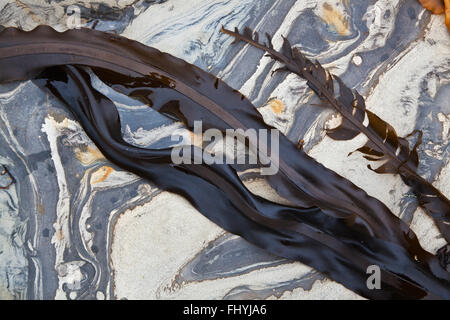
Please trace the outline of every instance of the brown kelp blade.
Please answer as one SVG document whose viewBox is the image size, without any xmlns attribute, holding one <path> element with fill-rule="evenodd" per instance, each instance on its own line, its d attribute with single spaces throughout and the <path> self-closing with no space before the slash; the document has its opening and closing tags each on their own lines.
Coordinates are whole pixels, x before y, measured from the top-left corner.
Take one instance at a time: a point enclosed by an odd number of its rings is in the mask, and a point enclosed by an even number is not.
<svg viewBox="0 0 450 320">
<path fill-rule="evenodd" d="M 417 148 L 422 140 L 420 131 L 418 141 L 411 149 L 406 138 L 398 137 L 393 127 L 372 112 L 366 109 L 364 100 L 359 93 L 348 88 L 338 76 L 333 76 L 321 66 L 319 62 L 314 63 L 304 56 L 298 48 L 292 48 L 287 39 L 283 38 L 283 44 L 280 51 L 273 50 L 273 45 L 269 47 L 254 41 L 256 32 L 250 31 L 241 34 L 222 28 L 222 32 L 248 43 L 265 51 L 272 58 L 284 64 L 286 70 L 293 72 L 306 80 L 310 88 L 324 101 L 330 105 L 343 116 L 343 124 L 327 133 L 332 138 L 338 140 L 345 140 L 350 139 L 361 133 L 367 136 L 368 142 L 362 147 L 357 150 L 365 155 L 364 157 L 371 161 L 385 161 L 385 163 L 374 170 L 370 165 L 368 168 L 378 173 L 399 173 L 406 184 L 410 186 L 418 199 L 418 203 L 433 219 L 445 239 L 450 243 L 450 201 L 438 190 L 417 173 L 418 159 Z M 331 83 L 334 79 L 339 86 L 339 94 L 337 99 L 334 87 Z M 368 117 L 369 123 L 366 127 L 363 123 L 364 117 Z M 251 33 L 254 37 L 248 37 Z"/>
<path fill-rule="evenodd" d="M 112 102 L 93 88 L 89 82 L 89 76 L 79 67 L 68 66 L 61 69 L 45 71 L 41 76 L 45 81 L 45 86 L 65 103 L 77 117 L 85 130 L 106 157 L 118 165 L 153 181 L 161 188 L 184 196 L 207 217 L 227 230 L 237 234 L 275 254 L 288 258 L 306 262 L 364 296 L 374 298 L 446 298 L 447 287 L 446 280 L 431 276 L 426 274 L 425 269 L 414 267 L 417 263 L 405 258 L 406 251 L 397 245 L 375 238 L 369 238 L 356 232 L 350 226 L 320 212 L 318 208 L 303 209 L 275 204 L 251 194 L 245 187 L 232 168 L 226 165 L 198 165 L 162 166 L 163 160 L 170 165 L 170 150 L 164 149 L 153 150 L 139 148 L 128 144 L 121 138 L 120 118 Z M 365 280 L 367 265 L 381 265 L 382 291 L 368 291 Z M 428 268 L 439 268 L 434 258 L 422 252 L 420 258 Z M 409 271 L 403 276 L 399 276 L 405 268 Z M 418 284 L 410 278 L 420 281 L 424 286 Z M 327 225 L 333 227 L 320 230 Z M 385 264 L 390 264 L 391 268 L 385 268 Z M 364 249 L 362 243 L 370 246 Z M 420 280 L 425 272 L 425 280 Z"/>
<path fill-rule="evenodd" d="M 285 137 L 280 134 L 280 172 L 270 178 L 288 198 L 297 202 L 297 206 L 291 207 L 273 203 L 251 194 L 243 185 L 233 168 L 227 165 L 175 165 L 171 162 L 169 149 L 145 149 L 130 145 L 122 139 L 120 119 L 113 103 L 92 87 L 89 76 L 80 66 L 89 66 L 99 78 L 114 89 L 144 101 L 160 112 L 170 113 L 177 118 L 183 116 L 188 125 L 197 120 L 202 120 L 206 128 L 270 129 L 254 107 L 247 99 L 218 79 L 196 67 L 169 55 L 127 39 L 98 31 L 83 29 L 59 33 L 48 27 L 40 27 L 29 33 L 9 28 L 0 33 L 0 82 L 38 78 L 36 83 L 47 88 L 67 105 L 94 142 L 108 159 L 120 166 L 152 181 L 161 188 L 184 196 L 204 215 L 222 227 L 277 255 L 304 262 L 366 297 L 375 298 L 449 298 L 450 275 L 440 266 L 438 259 L 421 248 L 415 234 L 382 204 L 351 183 L 316 162 Z M 378 265 L 382 273 L 382 290 L 370 290 L 366 285 L 366 270 L 369 265 Z"/>
</svg>

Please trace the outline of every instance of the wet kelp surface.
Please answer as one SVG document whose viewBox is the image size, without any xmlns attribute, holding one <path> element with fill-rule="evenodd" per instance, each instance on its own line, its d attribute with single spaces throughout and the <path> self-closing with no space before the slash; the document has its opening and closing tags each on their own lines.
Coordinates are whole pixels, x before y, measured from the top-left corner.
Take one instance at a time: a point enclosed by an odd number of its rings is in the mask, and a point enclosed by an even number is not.
<svg viewBox="0 0 450 320">
<path fill-rule="evenodd" d="M 222 28 L 223 32 L 236 38 L 236 42 L 241 40 L 261 49 L 267 52 L 270 57 L 282 63 L 284 66 L 273 71 L 290 71 L 307 80 L 307 85 L 326 103 L 330 105 L 343 116 L 343 121 L 339 126 L 327 131 L 327 135 L 334 140 L 351 140 L 361 133 L 368 137 L 367 144 L 355 150 L 362 153 L 367 160 L 384 163 L 374 170 L 369 164 L 368 169 L 380 174 L 400 174 L 404 182 L 411 187 L 418 199 L 419 204 L 434 220 L 446 240 L 450 241 L 450 201 L 436 188 L 416 173 L 419 162 L 417 148 L 422 142 L 423 131 L 416 129 L 406 137 L 417 135 L 416 141 L 411 148 L 408 139 L 398 136 L 393 127 L 371 111 L 367 110 L 364 99 L 359 93 L 348 88 L 338 76 L 332 75 L 329 71 L 325 70 L 319 62 L 314 63 L 303 55 L 299 48 L 293 48 L 288 40 L 284 38 L 281 51 L 277 52 L 273 47 L 271 36 L 266 34 L 268 42 L 264 44 L 259 43 L 259 34 L 246 27 L 241 35 L 238 29 L 232 31 Z M 363 123 L 367 117 L 367 126 Z M 335 90 L 335 83 L 339 85 Z M 338 97 L 335 92 L 339 92 Z"/>
<path fill-rule="evenodd" d="M 160 188 L 183 196 L 204 215 L 223 228 L 276 255 L 306 263 L 361 295 L 370 298 L 386 299 L 395 298 L 450 298 L 450 275 L 437 257 L 422 249 L 415 234 L 383 204 L 340 176 L 322 166 L 284 136 L 280 135 L 279 173 L 270 177 L 269 182 L 280 195 L 293 202 L 291 206 L 278 204 L 254 195 L 245 187 L 234 168 L 225 164 L 172 164 L 171 148 L 157 149 L 137 147 L 123 140 L 119 114 L 113 102 L 92 86 L 90 75 L 82 67 L 89 66 L 94 75 L 117 91 L 146 102 L 150 107 L 177 118 L 191 129 L 195 120 L 202 120 L 204 128 L 216 128 L 224 132 L 226 128 L 243 129 L 270 129 L 259 113 L 244 96 L 213 76 L 194 66 L 174 57 L 125 38 L 89 29 L 73 30 L 59 33 L 49 27 L 41 26 L 29 33 L 13 28 L 4 29 L 0 35 L 1 49 L 0 54 L 1 82 L 35 79 L 35 83 L 48 90 L 67 106 L 105 157 L 117 165 L 151 181 Z M 381 267 L 381 289 L 374 290 L 367 286 L 367 268 L 372 265 Z M 349 98 L 342 94 L 340 100 Z"/>
<path fill-rule="evenodd" d="M 107 161 L 53 94 L 44 95 L 31 81 L 2 86 L 2 135 L 8 142 L 2 152 L 2 163 L 8 166 L 5 186 L 10 184 L 9 176 L 16 182 L 4 190 L 10 195 L 9 206 L 24 217 L 35 211 L 26 225 L 28 232 L 18 225 L 17 248 L 21 248 L 20 231 L 29 233 L 26 255 L 32 266 L 27 279 L 9 268 L 10 282 L 18 290 L 23 287 L 29 297 L 61 297 L 112 297 L 144 296 L 141 287 L 158 288 L 157 294 L 147 293 L 149 297 L 191 296 L 214 297 L 267 297 L 274 294 L 278 296 L 296 288 L 318 288 L 331 282 L 316 280 L 324 277 L 296 264 L 267 254 L 237 237 L 208 231 L 201 236 L 200 230 L 217 230 L 205 220 L 190 223 L 188 203 L 181 205 L 177 198 L 161 193 L 147 180 L 141 180 Z M 423 47 L 420 41 L 409 48 L 411 41 L 420 36 L 427 24 L 434 30 L 435 23 L 429 24 L 429 17 L 412 4 L 401 3 L 352 5 L 351 12 L 344 7 L 299 4 L 291 8 L 292 3 L 284 1 L 282 6 L 252 9 L 255 14 L 246 15 L 246 4 L 241 2 L 229 17 L 239 17 L 236 23 L 217 18 L 217 14 L 208 13 L 202 21 L 212 21 L 217 28 L 206 28 L 214 41 L 197 32 L 197 24 L 182 30 L 175 24 L 166 30 L 164 25 L 135 24 L 124 33 L 156 47 L 168 51 L 220 76 L 249 97 L 263 115 L 265 120 L 279 128 L 296 144 L 299 139 L 305 139 L 304 150 L 380 199 L 409 223 L 415 208 L 415 197 L 398 183 L 392 185 L 392 175 L 371 175 L 360 155 L 356 153 L 342 160 L 329 144 L 327 156 L 321 156 L 321 145 L 328 145 L 326 138 L 316 147 L 316 143 L 323 138 L 321 126 L 329 113 L 316 105 L 315 94 L 308 92 L 306 84 L 289 75 L 281 73 L 269 74 L 278 67 L 259 51 L 247 46 L 227 46 L 233 40 L 220 33 L 220 26 L 251 26 L 274 35 L 274 47 L 279 48 L 282 34 L 309 56 L 316 57 L 338 74 L 349 87 L 357 87 L 364 96 L 369 96 L 368 107 L 395 126 L 399 135 L 404 136 L 414 129 L 424 129 L 424 143 L 418 148 L 421 161 L 418 171 L 430 181 L 437 179 L 439 188 L 444 191 L 446 144 L 440 137 L 445 131 L 445 60 L 437 58 L 442 50 L 441 36 L 435 31 L 428 32 Z M 115 94 L 88 70 L 83 70 L 89 73 L 93 86 L 114 101 L 121 117 L 124 138 L 148 147 L 164 130 L 177 128 L 180 122 L 172 123 L 140 102 L 125 101 L 124 96 Z M 119 258 L 137 246 L 141 248 L 140 257 L 130 270 L 139 275 L 139 287 L 125 295 L 123 280 L 125 267 Z M 144 235 L 156 233 L 154 237 L 143 240 L 129 236 L 136 241 L 124 247 L 123 239 L 111 245 L 111 240 L 123 238 L 126 222 L 135 225 L 132 219 L 146 219 L 145 229 L 129 229 L 130 236 L 138 230 Z M 432 233 L 423 234 L 416 211 L 412 225 L 424 247 L 433 254 L 445 243 L 438 239 L 430 242 Z M 402 67 L 420 51 L 425 64 L 414 81 Z M 367 177 L 358 177 L 339 168 L 347 162 L 364 166 Z M 150 286 L 148 270 L 157 270 L 162 277 L 176 275 L 175 279 Z M 382 96 L 376 93 L 388 82 L 395 83 L 399 89 Z M 414 121 L 416 83 L 420 85 L 420 112 Z M 170 231 L 170 226 L 177 228 L 187 224 L 188 240 Z M 171 271 L 152 263 L 150 258 L 154 254 L 167 265 L 176 267 Z M 348 153 L 358 148 L 357 138 L 348 143 L 334 143 L 339 148 L 349 145 Z M 269 10 L 273 15 L 262 15 L 264 27 L 254 25 L 260 10 Z M 15 112 L 18 104 L 32 116 L 25 123 L 21 113 Z M 334 12 L 348 12 L 352 17 L 334 20 Z M 387 112 L 381 107 L 383 99 L 394 101 Z M 374 188 L 377 184 L 385 186 L 389 199 Z M 178 46 L 170 47 L 177 34 L 184 35 Z M 139 19 L 145 22 L 156 14 L 150 10 Z M 182 257 L 194 257 L 186 264 L 171 252 L 177 252 Z M 299 34 L 315 24 L 316 34 Z M 395 118 L 401 110 L 413 112 L 400 118 Z M 430 64 L 426 54 L 433 52 L 436 59 Z M 421 19 L 419 25 L 408 23 L 413 17 Z M 141 130 L 150 126 L 163 128 L 153 131 Z M 202 216 L 193 208 L 192 220 Z M 383 77 L 387 67 L 393 64 L 395 68 Z M 162 243 L 156 236 L 160 230 L 164 234 Z M 192 247 L 193 240 L 200 241 L 198 249 Z M 327 39 L 328 44 L 320 46 L 320 38 Z M 203 250 L 200 239 L 210 243 Z M 185 214 L 173 214 L 171 207 Z M 219 4 L 212 12 L 222 12 Z M 331 28 L 321 28 L 325 20 Z M 158 253 L 160 247 L 167 251 L 164 255 Z M 177 2 L 175 10 L 165 17 L 177 14 Z M 387 27 L 377 30 L 378 22 Z M 162 211 L 157 208 L 158 203 L 164 203 Z M 167 243 L 178 244 L 168 250 Z M 372 94 L 366 90 L 380 87 Z M 218 292 L 210 291 L 212 287 L 221 288 Z M 172 217 L 169 224 L 162 217 Z M 403 60 L 397 59 L 410 50 Z M 102 79 L 106 83 L 109 76 L 105 74 Z M 178 247 L 190 249 L 183 253 Z M 279 17 L 286 14 L 283 24 Z M 395 40 L 402 33 L 402 41 Z M 404 121 L 411 124 L 404 129 Z M 21 258 L 17 255 L 17 267 Z"/>
</svg>

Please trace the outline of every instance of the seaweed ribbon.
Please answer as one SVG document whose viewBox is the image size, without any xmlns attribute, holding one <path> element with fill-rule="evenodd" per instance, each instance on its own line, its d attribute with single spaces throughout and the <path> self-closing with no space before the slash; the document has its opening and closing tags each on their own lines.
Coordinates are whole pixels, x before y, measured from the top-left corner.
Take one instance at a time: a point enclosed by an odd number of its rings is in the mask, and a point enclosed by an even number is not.
<svg viewBox="0 0 450 320">
<path fill-rule="evenodd" d="M 296 47 L 292 47 L 288 40 L 283 37 L 283 43 L 280 51 L 276 51 L 273 47 L 271 37 L 267 34 L 268 44 L 262 44 L 258 42 L 259 36 L 249 28 L 245 28 L 241 34 L 237 28 L 233 31 L 222 28 L 222 32 L 235 37 L 234 43 L 241 40 L 265 51 L 271 58 L 282 63 L 284 66 L 274 71 L 288 71 L 296 74 L 307 81 L 307 85 L 319 96 L 324 103 L 331 106 L 342 115 L 343 121 L 338 127 L 328 131 L 327 135 L 335 140 L 350 140 L 362 132 L 368 139 L 367 144 L 355 150 L 364 154 L 364 158 L 370 161 L 384 161 L 384 163 L 374 170 L 369 164 L 368 168 L 378 173 L 388 173 L 399 174 L 403 180 L 411 189 L 418 199 L 418 204 L 434 221 L 441 233 L 448 243 L 450 242 L 450 201 L 436 188 L 417 173 L 419 161 L 417 149 L 422 140 L 422 132 L 415 130 L 410 135 L 418 134 L 417 142 L 410 148 L 408 140 L 397 135 L 394 128 L 374 113 L 366 109 L 364 98 L 355 90 L 349 89 L 338 76 L 332 74 L 323 68 L 318 61 L 312 62 Z M 335 97 L 336 85 L 337 82 L 339 91 L 338 98 Z M 369 125 L 362 124 L 367 116 Z"/>
<path fill-rule="evenodd" d="M 28 33 L 14 28 L 7 28 L 0 32 L 0 83 L 33 79 L 35 83 L 64 102 L 105 157 L 119 166 L 153 182 L 160 188 L 183 196 L 205 216 L 223 228 L 276 255 L 299 261 L 311 266 L 364 297 L 378 299 L 411 299 L 450 298 L 450 274 L 442 267 L 438 258 L 423 249 L 414 233 L 382 203 L 340 176 L 316 162 L 280 133 L 280 173 L 269 177 L 269 182 L 283 196 L 293 202 L 291 206 L 278 204 L 252 194 L 243 184 L 234 167 L 224 164 L 174 164 L 171 160 L 171 148 L 159 149 L 143 148 L 127 143 L 122 136 L 119 113 L 111 100 L 93 87 L 86 66 L 102 81 L 117 91 L 144 102 L 156 110 L 185 122 L 190 128 L 195 120 L 202 120 L 204 129 L 271 129 L 249 100 L 217 78 L 182 60 L 123 37 L 89 29 L 72 30 L 60 33 L 47 26 L 41 26 Z M 367 285 L 367 267 L 375 264 L 381 269 L 381 290 L 370 290 Z"/>
</svg>

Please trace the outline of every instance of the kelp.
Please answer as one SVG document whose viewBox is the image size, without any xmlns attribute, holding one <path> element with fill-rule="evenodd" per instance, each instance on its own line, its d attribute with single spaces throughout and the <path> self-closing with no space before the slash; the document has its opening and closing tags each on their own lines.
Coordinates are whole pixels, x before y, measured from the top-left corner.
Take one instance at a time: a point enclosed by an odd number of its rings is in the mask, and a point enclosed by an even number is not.
<svg viewBox="0 0 450 320">
<path fill-rule="evenodd" d="M 172 148 L 156 149 L 138 147 L 126 142 L 122 136 L 119 114 L 113 102 L 92 86 L 87 67 L 102 81 L 118 91 L 143 102 L 162 113 L 184 122 L 191 129 L 194 121 L 201 120 L 204 129 L 271 129 L 248 99 L 219 79 L 195 66 L 158 50 L 119 36 L 88 29 L 71 30 L 60 34 L 48 26 L 41 26 L 30 32 L 25 32 L 9 27 L 0 32 L 0 83 L 32 79 L 38 85 L 63 101 L 105 157 L 119 166 L 153 182 L 160 188 L 183 196 L 206 217 L 223 228 L 276 255 L 299 261 L 311 266 L 364 297 L 378 299 L 397 299 L 450 298 L 450 275 L 443 267 L 439 258 L 424 250 L 413 232 L 381 202 L 369 196 L 355 185 L 318 163 L 280 133 L 280 148 L 279 172 L 268 178 L 269 183 L 284 197 L 292 201 L 291 206 L 274 203 L 251 193 L 244 185 L 233 166 L 225 164 L 174 164 L 171 160 Z M 367 287 L 367 267 L 376 264 L 381 270 L 381 289 L 372 290 Z M 197 152 L 190 152 L 194 158 Z"/>
<path fill-rule="evenodd" d="M 268 43 L 264 45 L 258 42 L 259 35 L 246 27 L 241 34 L 238 30 L 232 31 L 222 28 L 222 32 L 235 37 L 234 43 L 241 40 L 265 51 L 273 59 L 280 62 L 284 66 L 274 71 L 284 71 L 293 72 L 307 81 L 307 85 L 316 93 L 327 106 L 331 106 L 342 115 L 343 121 L 338 127 L 327 131 L 327 135 L 335 140 L 347 140 L 352 139 L 362 132 L 368 139 L 365 145 L 355 150 L 363 154 L 363 157 L 370 161 L 383 163 L 375 169 L 368 165 L 369 170 L 382 174 L 388 173 L 400 175 L 405 183 L 409 186 L 417 198 L 419 204 L 434 221 L 446 241 L 450 243 L 450 202 L 441 192 L 419 175 L 417 171 L 419 160 L 417 149 L 422 140 L 422 131 L 415 130 L 405 138 L 398 136 L 393 127 L 374 113 L 366 109 L 364 98 L 355 90 L 348 88 L 339 77 L 325 70 L 318 61 L 313 62 L 304 55 L 299 48 L 291 46 L 287 38 L 283 38 L 283 43 L 280 51 L 276 51 L 273 47 L 271 37 L 267 35 Z M 413 135 L 417 135 L 416 143 L 411 148 L 406 138 Z M 368 124 L 363 124 L 367 116 Z"/>
</svg>

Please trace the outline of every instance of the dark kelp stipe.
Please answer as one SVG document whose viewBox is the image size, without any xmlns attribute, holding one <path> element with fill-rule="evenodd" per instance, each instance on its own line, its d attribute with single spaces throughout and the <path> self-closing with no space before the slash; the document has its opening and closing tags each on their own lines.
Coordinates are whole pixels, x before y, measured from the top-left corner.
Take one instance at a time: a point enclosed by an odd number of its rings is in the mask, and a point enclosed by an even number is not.
<svg viewBox="0 0 450 320">
<path fill-rule="evenodd" d="M 376 299 L 405 298 L 437 298 L 450 299 L 450 275 L 441 265 L 438 258 L 422 249 L 414 233 L 384 205 L 345 179 L 316 162 L 280 133 L 280 150 L 279 173 L 269 178 L 271 185 L 284 197 L 294 202 L 293 206 L 280 205 L 254 195 L 247 190 L 232 167 L 227 165 L 174 165 L 170 159 L 171 149 L 145 149 L 131 145 L 122 139 L 119 115 L 114 103 L 92 86 L 90 76 L 83 67 L 88 66 L 104 82 L 116 90 L 143 101 L 156 110 L 184 121 L 189 128 L 195 120 L 203 120 L 203 129 L 214 128 L 269 129 L 256 109 L 246 98 L 220 80 L 196 67 L 165 53 L 119 36 L 88 29 L 72 30 L 60 34 L 48 26 L 41 26 L 30 32 L 7 28 L 0 33 L 0 83 L 31 79 L 63 101 L 75 116 L 89 136 L 107 158 L 123 168 L 150 180 L 162 189 L 182 195 L 203 214 L 218 225 L 277 255 L 306 263 L 363 296 Z M 381 290 L 369 290 L 366 284 L 368 265 L 378 265 L 381 269 Z"/>
</svg>

